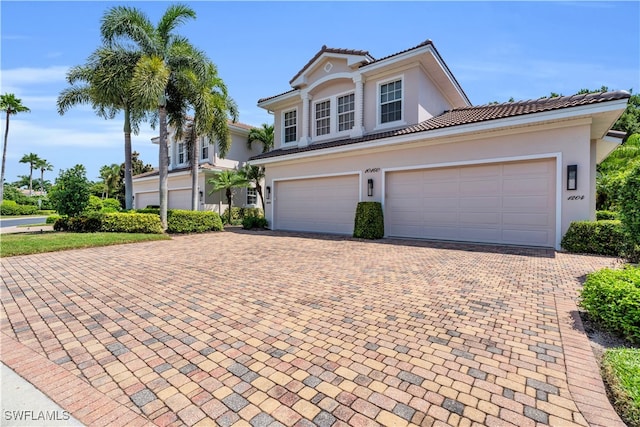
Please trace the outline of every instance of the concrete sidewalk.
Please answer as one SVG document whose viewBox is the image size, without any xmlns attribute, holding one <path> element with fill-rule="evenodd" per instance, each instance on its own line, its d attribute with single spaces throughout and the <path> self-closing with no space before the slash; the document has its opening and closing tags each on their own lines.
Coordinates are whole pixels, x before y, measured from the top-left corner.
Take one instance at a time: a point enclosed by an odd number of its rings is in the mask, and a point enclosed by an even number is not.
<svg viewBox="0 0 640 427">
<path fill-rule="evenodd" d="M 28 233 L 39 232 L 53 231 L 53 225 L 36 225 L 34 226 L 20 226 L 6 227 L 0 228 L 0 234 Z"/>
<path fill-rule="evenodd" d="M 47 396 L 4 364 L 0 362 L 0 376 L 1 380 L 0 395 L 1 419 L 0 426 L 62 427 L 71 426 L 84 426 L 69 413 L 54 402 Z"/>
</svg>

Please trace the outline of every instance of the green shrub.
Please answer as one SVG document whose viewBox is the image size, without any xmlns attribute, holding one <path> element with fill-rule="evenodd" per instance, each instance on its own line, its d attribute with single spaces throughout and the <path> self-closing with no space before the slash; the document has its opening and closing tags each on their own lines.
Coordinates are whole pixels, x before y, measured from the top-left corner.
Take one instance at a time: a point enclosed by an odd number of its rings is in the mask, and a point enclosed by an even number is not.
<svg viewBox="0 0 640 427">
<path fill-rule="evenodd" d="M 54 223 L 53 227 L 55 231 L 61 231 L 79 233 L 86 233 L 97 232 L 101 230 L 102 222 L 102 216 L 94 213 L 86 216 L 68 217 L 59 217 Z"/>
<path fill-rule="evenodd" d="M 356 210 L 353 237 L 368 239 L 379 239 L 384 237 L 384 223 L 382 207 L 380 202 L 359 202 Z"/>
<path fill-rule="evenodd" d="M 103 206 L 102 199 L 96 196 L 90 194 L 88 203 L 84 210 L 84 213 L 99 212 L 102 210 Z"/>
<path fill-rule="evenodd" d="M 160 214 L 160 210 L 159 208 L 149 207 L 145 207 L 147 208 L 137 209 L 136 212 L 139 213 L 154 214 L 158 215 Z"/>
<path fill-rule="evenodd" d="M 233 224 L 236 221 L 240 222 L 246 217 L 262 217 L 264 216 L 263 212 L 261 208 L 252 208 L 236 207 L 232 207 L 231 214 L 231 219 Z M 227 206 L 222 216 L 226 220 L 229 216 L 229 210 Z"/>
<path fill-rule="evenodd" d="M 101 231 L 108 232 L 144 233 L 154 233 L 158 234 L 163 232 L 159 216 L 155 214 L 135 213 L 121 213 L 106 213 L 102 214 L 102 220 Z"/>
<path fill-rule="evenodd" d="M 621 335 L 632 342 L 640 343 L 640 267 L 627 266 L 627 268 L 619 270 L 604 269 L 588 275 L 587 279 L 581 292 L 580 306 L 586 310 L 591 318 L 613 332 Z"/>
<path fill-rule="evenodd" d="M 117 199 L 111 198 L 106 198 L 102 200 L 102 212 L 118 212 L 122 210 L 122 207 L 120 203 Z"/>
<path fill-rule="evenodd" d="M 263 229 L 268 227 L 268 222 L 265 217 L 250 216 L 246 216 L 242 221 L 242 225 L 244 229 L 251 229 L 258 228 Z"/>
<path fill-rule="evenodd" d="M 208 211 L 169 210 L 167 216 L 167 232 L 172 233 L 196 233 L 210 231 L 219 231 L 223 229 L 221 218 L 216 212 Z"/>
<path fill-rule="evenodd" d="M 57 220 L 61 218 L 61 216 L 56 214 L 52 214 L 54 215 L 49 215 L 46 219 L 46 224 L 54 224 Z"/>
<path fill-rule="evenodd" d="M 598 210 L 600 211 L 596 211 L 596 219 L 597 221 L 606 220 L 617 220 L 619 219 L 619 215 L 618 213 L 614 211 L 604 210 Z"/>
<path fill-rule="evenodd" d="M 625 235 L 626 243 L 625 256 L 632 262 L 640 262 L 640 165 L 640 161 L 627 175 L 624 183 L 619 193 L 619 203 L 620 217 Z"/>
<path fill-rule="evenodd" d="M 51 189 L 49 193 L 49 198 L 54 206 L 58 213 L 72 217 L 80 215 L 89 203 L 90 197 L 90 184 L 86 176 L 86 170 L 83 165 L 78 164 L 72 168 L 65 170 L 61 170 L 55 184 Z"/>
<path fill-rule="evenodd" d="M 595 254 L 613 256 L 620 256 L 624 248 L 624 234 L 620 220 L 603 220 L 601 221 L 576 221 L 571 223 L 561 242 L 561 246 L 569 252 Z"/>
<path fill-rule="evenodd" d="M 32 205 L 21 205 L 12 200 L 4 200 L 0 206 L 0 215 L 32 215 L 37 213 L 39 207 Z"/>
</svg>

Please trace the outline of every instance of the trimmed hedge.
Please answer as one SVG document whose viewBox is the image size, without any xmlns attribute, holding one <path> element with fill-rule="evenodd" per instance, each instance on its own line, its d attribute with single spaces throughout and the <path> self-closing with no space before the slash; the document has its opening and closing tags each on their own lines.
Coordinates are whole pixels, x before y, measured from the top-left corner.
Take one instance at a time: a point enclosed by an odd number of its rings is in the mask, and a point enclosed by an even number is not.
<svg viewBox="0 0 640 427">
<path fill-rule="evenodd" d="M 57 220 L 61 218 L 61 216 L 56 214 L 52 214 L 54 215 L 49 215 L 46 219 L 46 224 L 54 224 Z"/>
<path fill-rule="evenodd" d="M 353 237 L 367 239 L 379 239 L 384 237 L 384 223 L 382 207 L 380 202 L 359 202 L 356 210 Z"/>
<path fill-rule="evenodd" d="M 124 213 L 112 212 L 114 213 L 106 213 L 102 214 L 102 224 L 101 231 L 108 232 L 145 233 L 156 234 L 162 234 L 163 231 L 159 216 L 154 214 Z"/>
<path fill-rule="evenodd" d="M 243 229 L 251 229 L 258 228 L 263 229 L 268 227 L 268 221 L 263 217 L 246 216 L 242 221 L 242 225 Z"/>
<path fill-rule="evenodd" d="M 97 232 L 101 230 L 102 222 L 100 215 L 93 214 L 88 216 L 70 217 L 62 217 L 56 220 L 52 228 L 56 231 L 83 233 Z"/>
<path fill-rule="evenodd" d="M 15 201 L 9 200 L 4 200 L 0 206 L 0 215 L 32 215 L 38 213 L 38 207 L 34 205 L 18 205 Z"/>
<path fill-rule="evenodd" d="M 600 221 L 576 221 L 571 223 L 566 233 L 562 238 L 561 245 L 566 251 L 576 253 L 583 253 L 614 256 L 620 256 L 623 252 L 625 244 L 624 233 L 620 220 L 602 220 Z"/>
<path fill-rule="evenodd" d="M 617 220 L 619 219 L 619 215 L 617 212 L 605 210 L 598 210 L 600 211 L 596 211 L 596 219 L 597 221 L 604 220 Z"/>
<path fill-rule="evenodd" d="M 263 212 L 261 208 L 252 208 L 236 207 L 232 207 L 231 216 L 231 221 L 241 221 L 247 217 L 262 217 L 264 216 Z M 222 217 L 228 220 L 229 216 L 229 211 L 228 206 L 223 213 Z"/>
<path fill-rule="evenodd" d="M 584 308 L 593 319 L 611 331 L 619 334 L 634 343 L 640 343 L 640 267 L 627 266 L 624 270 L 618 270 L 604 269 L 588 275 L 587 279 L 581 292 L 581 298 L 579 305 Z"/>
<path fill-rule="evenodd" d="M 219 231 L 223 229 L 221 218 L 216 212 L 208 211 L 171 210 L 169 210 L 167 216 L 167 232 L 172 233 L 197 233 L 209 231 Z"/>
</svg>

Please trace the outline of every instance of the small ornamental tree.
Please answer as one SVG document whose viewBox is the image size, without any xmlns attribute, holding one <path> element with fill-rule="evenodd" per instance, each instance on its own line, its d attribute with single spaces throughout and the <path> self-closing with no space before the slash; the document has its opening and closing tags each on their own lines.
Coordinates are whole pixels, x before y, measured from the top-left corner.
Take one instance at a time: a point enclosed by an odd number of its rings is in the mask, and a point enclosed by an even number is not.
<svg viewBox="0 0 640 427">
<path fill-rule="evenodd" d="M 80 215 L 89 204 L 91 184 L 86 177 L 86 171 L 84 165 L 77 165 L 67 170 L 61 170 L 58 178 L 56 179 L 55 184 L 50 193 L 49 197 L 53 205 L 59 214 L 66 215 L 71 217 Z"/>
</svg>

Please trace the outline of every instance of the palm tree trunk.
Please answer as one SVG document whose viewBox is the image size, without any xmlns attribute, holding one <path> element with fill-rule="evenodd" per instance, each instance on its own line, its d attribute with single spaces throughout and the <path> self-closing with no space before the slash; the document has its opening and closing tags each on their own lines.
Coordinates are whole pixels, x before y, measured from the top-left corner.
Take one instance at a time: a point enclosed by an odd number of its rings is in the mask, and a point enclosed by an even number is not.
<svg viewBox="0 0 640 427">
<path fill-rule="evenodd" d="M 44 191 L 44 169 L 41 169 L 41 173 L 40 188 L 41 193 L 45 192 Z"/>
<path fill-rule="evenodd" d="M 124 111 L 124 121 L 125 119 L 124 128 L 125 164 L 125 208 L 128 210 L 133 209 L 132 173 L 132 147 L 131 134 L 130 115 L 130 111 L 127 106 Z"/>
<path fill-rule="evenodd" d="M 6 118 L 6 126 L 4 140 L 3 153 L 1 170 L 0 183 L 0 203 L 3 201 L 4 187 L 5 163 L 6 165 L 6 154 L 8 138 L 9 127 L 10 109 L 7 109 Z"/>
<path fill-rule="evenodd" d="M 228 221 L 229 225 L 231 225 L 232 217 L 232 193 L 231 189 L 227 189 L 226 191 L 226 195 L 228 203 L 229 208 Z"/>
<path fill-rule="evenodd" d="M 191 138 L 192 141 L 191 152 L 191 168 L 192 190 L 192 211 L 199 211 L 199 199 L 198 180 L 199 158 L 199 147 L 196 135 Z M 195 133 L 195 128 L 196 124 L 195 119 L 192 124 L 193 128 L 193 132 Z"/>
<path fill-rule="evenodd" d="M 160 215 L 161 225 L 165 231 L 167 228 L 168 193 L 168 157 L 167 134 L 167 111 L 165 105 L 160 105 L 159 108 L 159 193 Z"/>
<path fill-rule="evenodd" d="M 260 198 L 263 211 L 263 213 L 266 209 L 263 195 L 262 188 L 259 182 L 256 182 L 256 191 L 257 191 Z"/>
<path fill-rule="evenodd" d="M 33 164 L 34 163 L 30 163 L 30 168 L 29 185 L 29 195 L 31 196 L 33 195 L 32 186 L 33 165 Z"/>
</svg>

